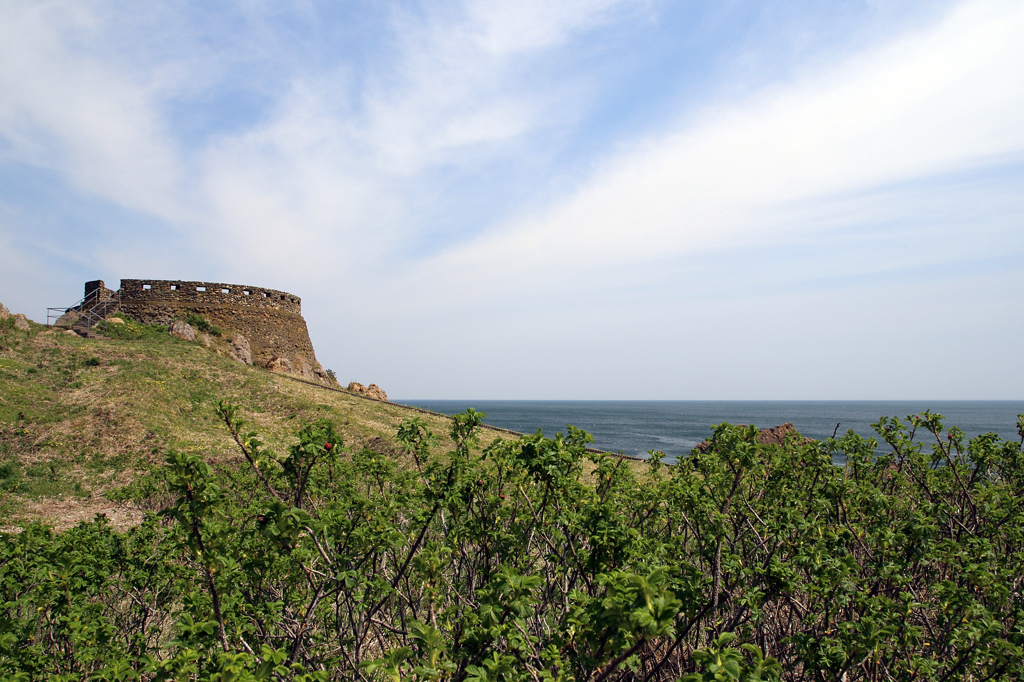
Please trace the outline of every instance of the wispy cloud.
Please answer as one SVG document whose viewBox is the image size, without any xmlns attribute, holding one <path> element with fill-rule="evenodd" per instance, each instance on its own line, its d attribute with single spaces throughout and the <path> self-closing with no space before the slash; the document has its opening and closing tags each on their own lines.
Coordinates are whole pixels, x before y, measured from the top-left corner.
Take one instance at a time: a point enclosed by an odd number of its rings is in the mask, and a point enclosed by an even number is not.
<svg viewBox="0 0 1024 682">
<path fill-rule="evenodd" d="M 542 66 L 550 51 L 562 49 L 574 34 L 635 10 L 635 3 L 599 1 L 569 3 L 545 10 L 512 3 L 469 3 L 431 12 L 394 11 L 390 28 L 396 47 L 374 71 L 357 75 L 341 68 L 313 75 L 299 74 L 275 106 L 275 115 L 256 128 L 221 138 L 205 152 L 203 183 L 215 227 L 225 242 L 238 243 L 242 235 L 259 235 L 261 240 L 238 253 L 238 258 L 279 263 L 283 252 L 297 261 L 312 248 L 333 253 L 350 272 L 386 269 L 389 260 L 410 258 L 408 243 L 421 241 L 422 220 L 438 214 L 437 194 L 447 192 L 446 183 L 465 181 L 497 160 L 514 158 L 537 147 L 537 131 L 570 125 L 583 105 L 573 103 L 588 87 L 570 78 L 555 88 Z M 443 226 L 433 235 L 445 240 Z"/>
<path fill-rule="evenodd" d="M 167 139 L 160 122 L 160 114 L 145 91 L 144 84 L 133 81 L 123 73 L 76 49 L 76 35 L 94 30 L 96 17 L 77 3 L 6 3 L 4 21 L 0 23 L 0 89 L 0 120 L 8 158 L 61 172 L 77 187 L 106 197 L 123 206 L 182 217 L 178 188 L 180 168 L 173 143 Z"/>
<path fill-rule="evenodd" d="M 683 120 L 677 130 L 643 142 L 609 159 L 579 191 L 530 220 L 515 219 L 473 242 L 422 265 L 422 281 L 437 281 L 439 290 L 452 290 L 453 281 L 473 279 L 482 298 L 497 288 L 521 291 L 523 286 L 549 287 L 564 274 L 572 278 L 618 268 L 628 272 L 648 261 L 736 244 L 767 243 L 813 231 L 804 215 L 811 210 L 819 215 L 818 229 L 826 230 L 855 216 L 861 223 L 881 220 L 918 188 L 899 189 L 897 184 L 939 178 L 949 173 L 1024 160 L 1024 127 L 1019 126 L 1019 112 L 1024 110 L 1024 53 L 1016 37 L 1024 28 L 1024 10 L 1010 3 L 999 7 L 972 4 L 948 15 L 943 22 L 797 82 L 775 85 L 743 101 L 722 103 Z M 977 225 L 945 224 L 943 237 L 967 230 L 983 244 Z"/>
<path fill-rule="evenodd" d="M 353 4 L 267 2 L 198 6 L 5 0 L 0 28 L 0 169 L 48 190 L 0 192 L 2 246 L 27 262 L 53 259 L 86 271 L 93 262 L 109 277 L 163 275 L 242 281 L 295 290 L 305 301 L 321 358 L 336 367 L 371 368 L 392 393 L 440 393 L 432 368 L 482 367 L 488 349 L 504 354 L 502 367 L 448 372 L 447 395 L 604 397 L 587 373 L 599 365 L 605 376 L 633 376 L 667 397 L 703 397 L 698 386 L 714 374 L 656 358 L 674 346 L 713 363 L 747 351 L 731 379 L 719 376 L 720 398 L 756 394 L 741 372 L 759 357 L 817 357 L 819 348 L 770 316 L 759 322 L 780 340 L 767 346 L 741 341 L 732 305 L 808 311 L 840 304 L 866 315 L 879 291 L 909 296 L 935 284 L 932 269 L 949 269 L 960 284 L 945 290 L 957 311 L 968 310 L 1022 275 L 1005 257 L 1024 251 L 1024 130 L 1018 122 L 1024 106 L 1024 11 L 1018 3 L 981 0 L 895 9 L 840 3 L 826 10 L 808 4 L 696 4 L 685 11 L 658 0 L 606 0 Z M 523 379 L 531 368 L 556 380 L 541 392 Z M 615 339 L 578 333 L 587 324 L 620 331 Z M 705 344 L 687 336 L 702 317 L 711 332 Z M 656 321 L 658 341 L 635 336 L 644 321 Z M 16 292 L 19 280 L 0 272 L 0 290 Z M 855 358 L 880 355 L 832 340 Z M 807 382 L 821 368 L 809 361 L 797 374 Z M 350 325 L 372 327 L 374 335 L 347 334 Z M 916 342 L 906 333 L 889 341 L 894 348 Z M 409 326 L 416 326 L 417 349 L 408 349 Z"/>
</svg>

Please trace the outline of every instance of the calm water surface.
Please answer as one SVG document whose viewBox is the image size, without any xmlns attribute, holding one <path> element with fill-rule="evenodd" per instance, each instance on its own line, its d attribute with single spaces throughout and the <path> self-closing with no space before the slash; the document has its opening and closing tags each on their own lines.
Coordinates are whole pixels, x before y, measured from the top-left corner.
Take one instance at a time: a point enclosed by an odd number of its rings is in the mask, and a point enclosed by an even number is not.
<svg viewBox="0 0 1024 682">
<path fill-rule="evenodd" d="M 883 416 L 901 418 L 927 410 L 944 415 L 946 428 L 956 425 L 970 437 L 992 431 L 1007 439 L 1017 439 L 1016 416 L 1024 411 L 1024 401 L 624 401 L 528 401 L 395 399 L 396 402 L 446 414 L 454 414 L 470 407 L 486 413 L 485 423 L 524 433 L 533 433 L 540 429 L 549 438 L 571 424 L 592 433 L 597 448 L 643 457 L 650 450 L 661 450 L 669 456 L 666 461 L 688 454 L 693 447 L 712 434 L 711 425 L 719 423 L 754 424 L 763 428 L 790 422 L 805 436 L 817 439 L 829 438 L 839 423 L 839 435 L 851 430 L 865 437 L 876 435 L 870 425 Z"/>
</svg>

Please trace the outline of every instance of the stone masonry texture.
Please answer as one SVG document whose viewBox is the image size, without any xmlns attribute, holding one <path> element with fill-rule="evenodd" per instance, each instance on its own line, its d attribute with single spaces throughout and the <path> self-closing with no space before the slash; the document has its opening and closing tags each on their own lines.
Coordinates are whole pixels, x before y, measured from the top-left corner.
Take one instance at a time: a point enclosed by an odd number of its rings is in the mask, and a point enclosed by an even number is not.
<svg viewBox="0 0 1024 682">
<path fill-rule="evenodd" d="M 131 318 L 143 323 L 170 325 L 176 320 L 186 320 L 190 314 L 201 316 L 220 329 L 228 340 L 234 332 L 248 339 L 253 364 L 266 368 L 274 358 L 287 359 L 295 372 L 308 379 L 333 383 L 316 359 L 306 324 L 301 314 L 301 299 L 284 291 L 242 285 L 191 281 L 122 279 L 120 292 L 113 292 L 105 287 L 102 281 L 86 283 L 86 294 L 101 297 L 119 297 L 119 309 Z"/>
</svg>

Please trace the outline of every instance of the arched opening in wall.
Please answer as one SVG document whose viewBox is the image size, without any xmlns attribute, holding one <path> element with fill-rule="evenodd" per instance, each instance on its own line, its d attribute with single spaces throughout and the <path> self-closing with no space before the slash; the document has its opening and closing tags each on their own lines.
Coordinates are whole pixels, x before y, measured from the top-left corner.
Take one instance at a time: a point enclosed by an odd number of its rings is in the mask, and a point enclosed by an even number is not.
<svg viewBox="0 0 1024 682">
<path fill-rule="evenodd" d="M 178 285 L 174 284 L 172 284 L 171 283 L 170 288 L 172 291 L 176 291 L 178 289 Z"/>
<path fill-rule="evenodd" d="M 250 295 L 250 291 L 248 290 L 243 290 L 243 292 L 242 292 L 244 296 L 248 296 Z"/>
<path fill-rule="evenodd" d="M 226 288 L 221 288 L 221 293 L 226 294 L 230 293 L 230 289 Z"/>
<path fill-rule="evenodd" d="M 144 289 L 142 290 L 151 290 L 152 287 L 151 284 L 143 284 L 142 288 Z"/>
<path fill-rule="evenodd" d="M 204 286 L 197 286 L 196 289 L 196 291 L 200 292 L 204 292 L 206 291 L 206 287 Z"/>
</svg>

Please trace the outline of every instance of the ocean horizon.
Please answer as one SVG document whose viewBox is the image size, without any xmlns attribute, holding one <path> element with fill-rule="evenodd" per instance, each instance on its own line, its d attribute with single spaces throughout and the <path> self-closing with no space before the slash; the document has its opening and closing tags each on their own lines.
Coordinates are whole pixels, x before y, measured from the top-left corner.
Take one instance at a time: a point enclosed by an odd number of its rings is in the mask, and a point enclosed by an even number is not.
<svg viewBox="0 0 1024 682">
<path fill-rule="evenodd" d="M 751 424 L 764 428 L 791 422 L 802 435 L 819 440 L 852 431 L 864 437 L 878 437 L 871 425 L 883 417 L 903 417 L 928 411 L 943 415 L 945 428 L 956 426 L 972 437 L 991 431 L 1010 441 L 1019 439 L 1016 424 L 1018 414 L 1024 413 L 1024 401 L 947 401 L 941 400 L 899 401 L 667 401 L 535 400 L 432 400 L 395 398 L 394 402 L 451 415 L 471 407 L 486 414 L 484 423 L 522 433 L 534 433 L 540 429 L 548 438 L 565 431 L 569 423 L 592 434 L 595 448 L 611 452 L 646 458 L 649 451 L 663 451 L 667 463 L 688 455 L 693 447 L 711 435 L 713 425 L 718 423 Z"/>
</svg>

